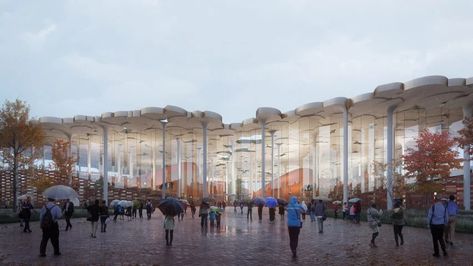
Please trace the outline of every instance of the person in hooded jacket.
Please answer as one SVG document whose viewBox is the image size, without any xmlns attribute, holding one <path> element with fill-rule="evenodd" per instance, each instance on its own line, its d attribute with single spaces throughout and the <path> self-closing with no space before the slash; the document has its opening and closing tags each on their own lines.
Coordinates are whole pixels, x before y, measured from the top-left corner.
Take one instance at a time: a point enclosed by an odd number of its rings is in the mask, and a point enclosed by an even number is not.
<svg viewBox="0 0 473 266">
<path fill-rule="evenodd" d="M 403 234 L 402 233 L 402 229 L 405 224 L 404 212 L 402 207 L 400 203 L 396 202 L 394 206 L 393 213 L 392 211 L 391 218 L 393 226 L 395 242 L 396 242 L 396 246 L 399 246 L 398 238 L 400 238 L 400 245 L 404 244 Z"/>
<path fill-rule="evenodd" d="M 287 222 L 290 241 L 290 246 L 293 256 L 291 257 L 296 258 L 297 256 L 297 250 L 299 233 L 302 226 L 301 215 L 304 211 L 300 204 L 299 205 L 296 196 L 292 196 L 289 203 L 287 207 Z"/>
</svg>

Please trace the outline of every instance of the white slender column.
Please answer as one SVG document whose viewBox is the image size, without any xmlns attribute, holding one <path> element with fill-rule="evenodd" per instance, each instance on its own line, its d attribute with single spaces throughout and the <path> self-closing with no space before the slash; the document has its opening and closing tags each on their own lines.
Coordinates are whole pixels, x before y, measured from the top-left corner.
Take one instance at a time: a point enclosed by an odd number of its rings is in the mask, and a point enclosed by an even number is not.
<svg viewBox="0 0 473 266">
<path fill-rule="evenodd" d="M 77 178 L 81 177 L 80 176 L 81 169 L 80 162 L 80 138 L 78 135 L 78 145 L 76 147 L 77 158 L 76 162 L 77 168 Z"/>
<path fill-rule="evenodd" d="M 202 190 L 203 196 L 202 194 L 203 198 L 209 197 L 208 196 L 207 177 L 207 130 L 208 123 L 204 121 L 203 123 L 202 121 L 203 139 L 203 161 L 202 165 L 203 173 L 202 179 L 204 180 L 202 182 L 203 186 Z"/>
<path fill-rule="evenodd" d="M 122 169 L 121 165 L 122 157 L 122 144 L 118 144 L 117 149 L 117 155 L 116 153 L 117 159 L 117 176 L 117 183 L 120 182 L 121 184 L 122 180 Z"/>
<path fill-rule="evenodd" d="M 276 130 L 272 130 L 270 131 L 271 137 L 271 196 L 274 197 L 274 137 Z"/>
<path fill-rule="evenodd" d="M 165 144 L 166 146 L 165 137 L 166 129 L 167 119 L 160 120 L 161 123 L 163 128 L 162 141 L 163 146 L 162 161 L 162 196 L 163 200 L 165 198 L 166 190 L 166 153 Z"/>
<path fill-rule="evenodd" d="M 151 146 L 152 152 L 152 190 L 156 190 L 156 141 L 154 141 Z"/>
<path fill-rule="evenodd" d="M 231 149 L 232 153 L 231 158 L 231 171 L 232 185 L 232 189 L 231 194 L 235 194 L 236 196 L 236 178 L 237 180 L 235 173 L 235 158 L 236 156 L 234 152 L 234 144 L 232 143 Z"/>
<path fill-rule="evenodd" d="M 279 143 L 277 144 L 278 148 L 278 184 L 277 197 L 280 198 L 281 179 L 281 156 L 280 152 L 282 143 Z"/>
<path fill-rule="evenodd" d="M 266 126 L 264 121 L 262 122 L 261 123 L 261 133 L 262 145 L 261 143 L 262 149 L 261 153 L 262 155 L 261 172 L 261 181 L 262 195 L 263 199 L 265 196 L 265 128 L 266 130 L 265 126 Z"/>
<path fill-rule="evenodd" d="M 471 210 L 471 182 L 470 159 L 470 152 L 469 154 L 470 146 L 468 145 L 464 147 L 463 152 L 463 156 L 464 160 L 463 165 L 463 183 L 464 187 L 463 200 L 464 209 L 467 210 Z M 470 104 L 463 106 L 463 112 L 464 118 L 471 118 L 472 116 L 472 110 L 473 106 Z"/>
<path fill-rule="evenodd" d="M 108 128 L 104 126 L 103 127 L 103 161 L 104 159 L 103 166 L 103 201 L 104 199 L 107 207 L 108 205 L 108 171 L 109 167 L 108 156 Z"/>
<path fill-rule="evenodd" d="M 348 111 L 346 107 L 344 107 L 343 110 L 343 202 L 348 202 L 348 149 Z"/>
<path fill-rule="evenodd" d="M 177 163 L 178 169 L 177 167 L 178 177 L 178 197 L 181 197 L 182 191 L 182 184 L 181 167 L 181 154 L 180 139 L 178 138 L 176 138 L 177 154 Z"/>
<path fill-rule="evenodd" d="M 387 108 L 387 209 L 390 210 L 393 208 L 393 155 L 394 135 L 393 116 L 395 108 L 398 106 L 394 105 Z"/>
</svg>

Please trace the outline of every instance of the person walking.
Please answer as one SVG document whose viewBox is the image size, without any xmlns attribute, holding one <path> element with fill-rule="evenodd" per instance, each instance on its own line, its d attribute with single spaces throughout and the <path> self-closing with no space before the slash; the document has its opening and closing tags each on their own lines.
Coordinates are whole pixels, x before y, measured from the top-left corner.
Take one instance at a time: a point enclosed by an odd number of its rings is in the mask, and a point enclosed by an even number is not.
<svg viewBox="0 0 473 266">
<path fill-rule="evenodd" d="M 148 199 L 145 206 L 147 215 L 147 219 L 149 220 L 151 219 L 151 215 L 153 210 L 153 206 L 151 201 L 152 200 Z"/>
<path fill-rule="evenodd" d="M 280 216 L 281 219 L 284 219 L 285 211 L 285 206 L 282 204 L 281 203 L 278 207 L 278 212 Z"/>
<path fill-rule="evenodd" d="M 173 237 L 173 233 L 175 226 L 175 221 L 173 216 L 167 215 L 166 214 L 164 221 L 165 236 L 166 242 L 166 246 L 172 246 Z"/>
<path fill-rule="evenodd" d="M 376 208 L 376 204 L 373 202 L 367 211 L 367 219 L 368 225 L 372 231 L 372 235 L 370 245 L 372 247 L 377 247 L 376 243 L 375 245 L 375 240 L 376 238 L 379 234 L 379 226 L 381 225 L 380 218 L 382 214 L 381 210 L 378 211 Z"/>
<path fill-rule="evenodd" d="M 312 199 L 308 206 L 308 209 L 311 220 L 311 222 L 314 222 L 316 217 L 315 213 L 316 203 L 315 199 Z"/>
<path fill-rule="evenodd" d="M 89 214 L 89 217 L 86 219 L 91 222 L 91 232 L 90 236 L 93 238 L 96 238 L 96 233 L 98 225 L 99 215 L 99 209 L 100 211 L 99 205 L 99 201 L 100 200 L 96 199 L 93 204 L 87 207 L 87 210 Z"/>
<path fill-rule="evenodd" d="M 253 221 L 252 220 L 252 213 L 253 203 L 250 199 L 250 201 L 248 201 L 247 206 L 248 210 L 247 208 L 247 220 Z"/>
<path fill-rule="evenodd" d="M 240 204 L 240 209 L 242 216 L 243 214 L 244 203 L 242 199 L 239 204 Z"/>
<path fill-rule="evenodd" d="M 32 232 L 30 228 L 30 222 L 31 214 L 31 210 L 34 209 L 32 204 L 31 203 L 31 198 L 28 196 L 25 202 L 22 203 L 21 208 L 21 216 L 24 222 L 24 228 L 23 232 L 27 232 L 31 233 Z"/>
<path fill-rule="evenodd" d="M 449 200 L 447 204 L 448 222 L 448 224 L 445 230 L 444 231 L 445 242 L 450 245 L 453 246 L 453 242 L 454 238 L 456 221 L 456 217 L 458 214 L 458 210 L 459 210 L 458 206 L 455 201 L 455 196 L 450 194 L 449 199 Z"/>
<path fill-rule="evenodd" d="M 300 205 L 301 205 L 301 206 L 304 211 L 302 213 L 302 220 L 305 221 L 307 210 L 308 212 L 308 208 L 305 202 L 306 201 L 302 201 Z"/>
<path fill-rule="evenodd" d="M 396 202 L 394 206 L 393 213 L 392 211 L 391 218 L 393 226 L 395 242 L 396 242 L 396 246 L 399 246 L 399 243 L 398 239 L 400 239 L 400 245 L 404 245 L 404 240 L 402 232 L 402 229 L 405 224 L 404 211 L 400 203 Z"/>
<path fill-rule="evenodd" d="M 273 224 L 275 220 L 276 208 L 274 207 L 270 207 L 269 210 L 269 220 L 270 224 Z"/>
<path fill-rule="evenodd" d="M 196 211 L 196 207 L 194 202 L 192 201 L 191 200 L 190 204 L 192 219 L 194 219 Z"/>
<path fill-rule="evenodd" d="M 301 213 L 304 212 L 300 204 L 299 206 L 296 196 L 292 196 L 287 207 L 287 223 L 290 241 L 290 248 L 292 252 L 292 257 L 295 258 L 297 257 L 297 250 L 299 233 L 302 226 Z"/>
<path fill-rule="evenodd" d="M 346 202 L 344 202 L 342 212 L 342 219 L 345 220 L 345 219 L 349 214 L 349 210 L 348 203 Z"/>
<path fill-rule="evenodd" d="M 262 220 L 263 205 L 261 203 L 260 205 L 258 205 L 257 209 L 258 213 L 258 217 L 260 223 Z"/>
<path fill-rule="evenodd" d="M 448 222 L 449 217 L 447 213 L 447 209 L 441 201 L 440 197 L 436 195 L 435 199 L 435 203 L 429 209 L 427 218 L 428 226 L 430 229 L 432 236 L 434 250 L 433 257 L 440 257 L 439 250 L 439 242 L 444 256 L 448 256 L 445 243 L 443 237 L 444 233 L 444 229 Z"/>
<path fill-rule="evenodd" d="M 62 216 L 60 207 L 56 206 L 53 198 L 48 198 L 47 204 L 41 209 L 40 214 L 40 223 L 42 231 L 42 237 L 40 245 L 40 257 L 46 257 L 46 249 L 49 238 L 54 250 L 54 255 L 57 256 L 61 255 L 59 247 L 59 226 L 57 220 Z"/>
<path fill-rule="evenodd" d="M 66 221 L 66 227 L 65 231 L 67 231 L 70 229 L 72 229 L 72 225 L 70 221 L 74 211 L 74 204 L 68 199 L 67 199 L 63 207 L 64 216 Z"/>
<path fill-rule="evenodd" d="M 326 218 L 326 212 L 325 214 L 326 208 L 322 200 L 319 200 L 315 207 L 314 214 L 317 219 L 318 229 L 319 229 L 319 233 L 323 233 L 323 223 Z"/>
<path fill-rule="evenodd" d="M 140 198 L 138 206 L 138 210 L 139 218 L 142 219 L 143 217 L 143 211 L 144 205 L 142 200 Z"/>
<path fill-rule="evenodd" d="M 202 202 L 199 209 L 199 216 L 201 219 L 201 228 L 207 228 L 208 221 L 209 209 L 209 205 L 204 202 Z"/>
<path fill-rule="evenodd" d="M 102 201 L 99 207 L 99 211 L 101 226 L 101 232 L 106 232 L 107 222 L 107 218 L 109 217 L 108 212 L 108 208 L 107 208 L 105 200 L 102 200 Z"/>
</svg>

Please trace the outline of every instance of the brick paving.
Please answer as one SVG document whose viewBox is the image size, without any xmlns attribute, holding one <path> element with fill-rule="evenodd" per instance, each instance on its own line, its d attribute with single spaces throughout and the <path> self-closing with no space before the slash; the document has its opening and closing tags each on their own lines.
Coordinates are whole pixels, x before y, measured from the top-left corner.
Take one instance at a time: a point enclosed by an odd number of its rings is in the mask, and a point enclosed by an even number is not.
<svg viewBox="0 0 473 266">
<path fill-rule="evenodd" d="M 63 231 L 66 222 L 61 219 L 60 246 L 62 255 L 58 257 L 52 256 L 52 246 L 48 242 L 47 257 L 39 258 L 39 246 L 41 235 L 38 222 L 33 222 L 31 227 L 34 233 L 22 233 L 18 224 L 0 225 L 0 264 L 5 265 L 155 265 L 340 265 L 473 265 L 473 235 L 456 233 L 456 246 L 449 248 L 449 257 L 433 258 L 431 235 L 427 229 L 404 227 L 405 245 L 397 248 L 395 244 L 391 225 L 383 225 L 377 241 L 378 248 L 369 248 L 370 232 L 366 223 L 354 224 L 341 220 L 327 219 L 324 225 L 324 233 L 319 235 L 315 224 L 306 219 L 299 240 L 298 259 L 291 259 L 287 229 L 285 222 L 280 220 L 278 215 L 275 224 L 269 224 L 267 211 L 265 207 L 263 220 L 260 224 L 256 219 L 248 223 L 246 215 L 236 214 L 228 207 L 222 219 L 221 229 L 211 228 L 202 232 L 199 219 L 192 219 L 189 212 L 182 222 L 176 222 L 173 246 L 167 247 L 164 239 L 163 216 L 156 212 L 151 220 L 139 219 L 131 221 L 121 220 L 109 224 L 107 233 L 100 233 L 99 227 L 96 239 L 90 238 L 90 224 L 83 219 L 72 219 L 73 229 L 67 232 Z M 256 209 L 252 212 L 256 218 Z"/>
</svg>

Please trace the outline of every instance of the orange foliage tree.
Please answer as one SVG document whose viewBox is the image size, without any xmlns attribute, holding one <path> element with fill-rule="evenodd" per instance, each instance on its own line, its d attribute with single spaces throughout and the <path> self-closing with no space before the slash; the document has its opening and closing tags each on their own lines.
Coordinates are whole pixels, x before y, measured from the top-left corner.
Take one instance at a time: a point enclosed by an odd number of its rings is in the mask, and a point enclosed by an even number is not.
<svg viewBox="0 0 473 266">
<path fill-rule="evenodd" d="M 6 101 L 0 111 L 0 145 L 2 157 L 7 163 L 13 173 L 12 187 L 13 201 L 13 210 L 16 210 L 17 198 L 18 169 L 27 169 L 32 166 L 34 159 L 39 157 L 39 153 L 38 152 L 42 146 L 44 139 L 44 134 L 40 125 L 29 122 L 29 108 L 25 102 L 17 99 L 15 102 Z"/>
<path fill-rule="evenodd" d="M 469 155 L 473 154 L 473 118 L 466 118 L 463 122 L 464 126 L 465 127 L 457 132 L 461 135 L 455 139 L 463 150 L 466 147 L 470 148 L 469 149 Z M 470 159 L 473 159 L 473 156 L 471 156 Z"/>
<path fill-rule="evenodd" d="M 70 153 L 70 142 L 65 141 L 60 139 L 55 141 L 52 147 L 52 158 L 54 166 L 58 174 L 61 179 L 67 179 L 68 184 L 71 179 L 72 175 L 76 161 L 76 160 Z"/>
<path fill-rule="evenodd" d="M 419 188 L 425 192 L 430 192 L 439 189 L 439 183 L 434 181 L 440 181 L 445 178 L 449 177 L 451 169 L 460 167 L 461 160 L 456 158 L 458 156 L 458 152 L 452 149 L 456 141 L 449 137 L 448 132 L 436 133 L 432 133 L 427 130 L 423 130 L 420 134 L 416 141 L 416 149 L 409 148 L 403 157 L 404 163 L 404 168 L 406 171 L 405 177 L 415 177 Z"/>
</svg>

